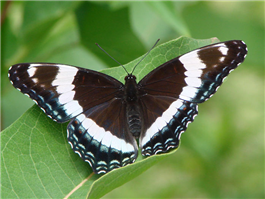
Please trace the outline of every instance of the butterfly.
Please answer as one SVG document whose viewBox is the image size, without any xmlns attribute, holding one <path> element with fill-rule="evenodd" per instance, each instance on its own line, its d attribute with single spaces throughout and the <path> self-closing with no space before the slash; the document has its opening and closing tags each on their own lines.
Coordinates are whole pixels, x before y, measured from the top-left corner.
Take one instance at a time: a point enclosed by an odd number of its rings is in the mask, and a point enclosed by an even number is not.
<svg viewBox="0 0 265 199">
<path fill-rule="evenodd" d="M 223 81 L 225 77 L 245 59 L 247 52 L 246 44 L 239 40 L 232 40 L 202 47 L 175 58 L 157 67 L 137 83 L 136 78 L 131 72 L 125 78 L 125 84 L 112 77 L 102 73 L 87 69 L 68 65 L 51 63 L 22 63 L 11 66 L 9 70 L 9 78 L 14 87 L 32 99 L 50 118 L 59 123 L 70 121 L 67 128 L 67 137 L 72 149 L 85 161 L 89 163 L 95 173 L 105 173 L 117 168 L 133 163 L 138 155 L 138 145 L 143 156 L 149 156 L 159 153 L 163 153 L 178 147 L 181 134 L 186 130 L 188 124 L 193 121 L 198 112 L 198 104 L 204 102 L 214 94 Z"/>
</svg>

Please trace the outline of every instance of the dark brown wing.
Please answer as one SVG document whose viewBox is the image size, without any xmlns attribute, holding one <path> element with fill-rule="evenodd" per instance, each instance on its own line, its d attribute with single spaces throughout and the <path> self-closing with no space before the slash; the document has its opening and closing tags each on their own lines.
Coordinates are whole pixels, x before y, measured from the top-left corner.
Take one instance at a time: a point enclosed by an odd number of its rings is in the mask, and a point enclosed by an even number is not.
<svg viewBox="0 0 265 199">
<path fill-rule="evenodd" d="M 141 102 L 143 109 L 145 121 L 144 131 L 140 138 L 140 145 L 143 155 L 152 155 L 160 152 L 164 152 L 171 148 L 177 148 L 178 142 L 181 133 L 185 131 L 188 123 L 193 121 L 194 116 L 197 114 L 197 103 L 202 103 L 214 94 L 219 86 L 222 84 L 224 78 L 243 61 L 247 53 L 247 49 L 245 43 L 241 41 L 235 40 L 215 44 L 203 47 L 173 59 L 158 67 L 143 78 L 138 85 L 141 94 L 142 92 Z"/>
<path fill-rule="evenodd" d="M 36 103 L 49 117 L 58 122 L 64 122 L 72 120 L 68 126 L 68 140 L 74 151 L 80 155 L 82 159 L 90 163 L 95 173 L 104 173 L 116 168 L 134 162 L 137 156 L 138 148 L 135 140 L 132 135 L 128 133 L 127 124 L 124 107 L 122 100 L 124 85 L 117 80 L 105 74 L 82 68 L 75 67 L 67 65 L 47 63 L 25 63 L 12 66 L 9 71 L 9 77 L 12 84 L 16 88 L 33 99 Z"/>
</svg>

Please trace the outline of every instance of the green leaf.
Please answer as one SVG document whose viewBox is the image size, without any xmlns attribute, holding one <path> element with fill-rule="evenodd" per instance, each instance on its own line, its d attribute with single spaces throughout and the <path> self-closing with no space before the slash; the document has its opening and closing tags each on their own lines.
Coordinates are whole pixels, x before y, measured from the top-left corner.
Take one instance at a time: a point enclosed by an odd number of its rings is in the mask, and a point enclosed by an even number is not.
<svg viewBox="0 0 265 199">
<path fill-rule="evenodd" d="M 189 30 L 187 26 L 184 22 L 180 15 L 175 11 L 174 7 L 174 3 L 170 1 L 150 1 L 149 4 L 154 10 L 161 18 L 162 19 L 178 33 L 181 35 L 190 36 Z"/>
<path fill-rule="evenodd" d="M 175 39 L 163 44 L 159 45 L 153 49 L 150 53 L 136 68 L 133 74 L 137 77 L 137 81 L 141 79 L 151 71 L 161 64 L 165 63 L 165 62 L 185 53 L 186 53 L 192 50 L 209 44 L 218 42 L 220 41 L 216 38 L 208 39 L 194 39 L 186 37 L 180 37 L 176 39 Z M 124 82 L 124 77 L 126 76 L 126 72 L 123 70 L 121 66 L 117 67 L 118 70 L 109 69 L 105 69 L 100 72 L 102 72 L 114 77 L 119 80 L 119 81 Z M 130 72 L 131 72 L 134 67 L 139 61 L 142 57 L 140 57 L 129 63 L 124 65 L 129 73 Z"/>
<path fill-rule="evenodd" d="M 113 171 L 104 175 L 97 175 L 93 174 L 89 164 L 85 162 L 76 154 L 72 150 L 67 142 L 66 133 L 67 124 L 59 124 L 49 119 L 35 104 L 13 124 L 1 132 L 1 198 L 13 197 L 24 198 L 55 198 L 72 197 L 85 198 L 87 195 L 92 198 L 99 198 L 114 189 L 129 181 L 139 175 L 162 159 L 170 155 L 169 153 L 154 156 L 140 160 L 141 156 L 135 163 Z M 135 74 L 139 79 L 159 65 L 179 55 L 194 49 L 217 41 L 216 39 L 198 40 L 182 37 L 157 46 L 135 70 Z M 112 69 L 104 70 L 103 72 L 122 80 L 126 74 L 120 66 Z M 140 57 L 126 65 L 127 69 L 130 71 L 140 58 Z"/>
<path fill-rule="evenodd" d="M 173 151 L 169 153 L 152 156 L 148 158 L 138 161 L 137 162 L 109 173 L 100 178 L 94 182 L 90 190 L 89 194 L 89 198 L 100 198 L 112 190 L 120 186 L 141 174 L 159 161 L 163 159 L 172 153 L 177 150 L 173 150 Z"/>
<path fill-rule="evenodd" d="M 23 24 L 21 30 L 22 38 L 23 36 L 22 41 L 27 45 L 34 45 L 47 36 L 49 32 L 58 21 L 60 19 L 71 10 L 72 10 L 80 3 L 76 2 L 67 1 L 63 2 L 59 2 L 53 1 L 48 3 L 46 2 L 37 1 L 35 2 L 27 2 L 25 3 Z M 34 20 L 31 19 L 34 18 Z"/>
<path fill-rule="evenodd" d="M 4 66 L 9 66 L 15 63 L 27 62 L 31 62 L 38 56 L 43 49 L 47 41 L 47 37 L 49 39 L 54 31 L 60 26 L 60 22 L 69 16 L 76 6 L 80 4 L 79 2 L 69 2 L 71 1 L 63 2 L 58 2 L 52 1 L 48 2 L 34 1 L 28 2 L 12 2 L 10 5 L 10 13 L 13 14 L 8 15 L 5 27 L 9 28 L 3 32 L 3 36 L 5 40 L 4 45 L 5 49 L 7 48 L 8 51 L 4 53 L 4 61 L 3 59 Z M 43 60 L 38 57 L 38 61 L 43 61 Z M 50 53 L 52 45 L 49 45 Z M 63 35 L 68 32 L 64 32 Z"/>
<path fill-rule="evenodd" d="M 188 6 L 192 3 L 187 1 L 179 2 L 175 6 L 176 2 L 172 3 L 173 2 L 161 2 L 139 1 L 137 2 L 133 1 L 129 2 L 130 20 L 131 26 L 133 30 L 145 45 L 147 48 L 151 47 L 159 37 L 162 41 L 167 41 L 178 36 L 189 35 L 189 27 L 184 23 L 180 14 L 186 6 Z"/>
<path fill-rule="evenodd" d="M 76 15 L 80 33 L 81 41 L 82 44 L 110 66 L 116 63 L 103 53 L 95 44 L 96 43 L 100 44 L 110 55 L 118 59 L 120 63 L 124 64 L 128 62 L 134 58 L 140 56 L 145 52 L 145 48 L 140 41 L 136 36 L 132 30 L 130 26 L 129 16 L 129 12 L 128 7 L 118 9 L 118 10 L 111 9 L 107 2 L 83 2 L 82 6 L 79 7 L 76 11 Z"/>
</svg>

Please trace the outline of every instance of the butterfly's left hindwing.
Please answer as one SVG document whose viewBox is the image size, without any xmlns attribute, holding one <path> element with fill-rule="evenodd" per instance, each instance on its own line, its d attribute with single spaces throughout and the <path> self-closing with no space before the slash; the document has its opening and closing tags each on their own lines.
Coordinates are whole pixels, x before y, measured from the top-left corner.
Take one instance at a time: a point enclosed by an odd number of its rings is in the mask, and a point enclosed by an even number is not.
<svg viewBox="0 0 265 199">
<path fill-rule="evenodd" d="M 68 126 L 68 139 L 74 151 L 79 154 L 82 159 L 88 162 L 96 173 L 105 173 L 112 170 L 126 165 L 132 163 L 136 160 L 138 153 L 136 140 L 128 131 L 125 116 L 125 107 L 124 103 L 121 103 L 121 99 L 112 99 L 111 101 L 96 106 L 88 110 L 71 121 Z"/>
</svg>

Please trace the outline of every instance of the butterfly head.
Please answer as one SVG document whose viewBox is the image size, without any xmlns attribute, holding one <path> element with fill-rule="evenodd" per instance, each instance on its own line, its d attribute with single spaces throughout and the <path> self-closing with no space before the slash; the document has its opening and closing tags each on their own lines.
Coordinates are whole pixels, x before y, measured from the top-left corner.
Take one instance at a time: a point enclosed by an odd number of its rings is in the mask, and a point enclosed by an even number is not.
<svg viewBox="0 0 265 199">
<path fill-rule="evenodd" d="M 136 80 L 136 76 L 132 74 L 128 74 L 124 79 L 126 81 L 133 81 L 134 80 L 135 81 Z"/>
</svg>

